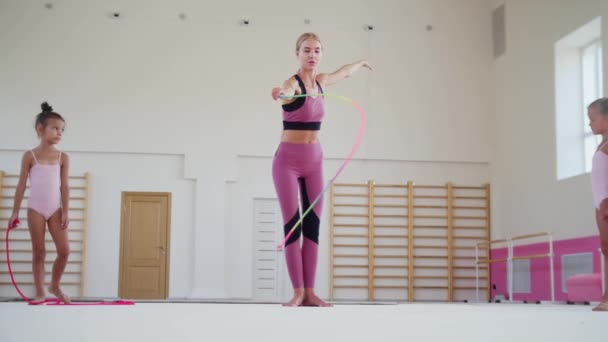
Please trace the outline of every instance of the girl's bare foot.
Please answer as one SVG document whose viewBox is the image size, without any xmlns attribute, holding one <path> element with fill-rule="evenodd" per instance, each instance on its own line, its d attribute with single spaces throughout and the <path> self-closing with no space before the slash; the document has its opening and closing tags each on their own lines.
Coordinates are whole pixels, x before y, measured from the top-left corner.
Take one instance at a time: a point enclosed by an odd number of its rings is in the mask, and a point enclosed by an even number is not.
<svg viewBox="0 0 608 342">
<path fill-rule="evenodd" d="M 64 293 L 63 293 L 59 286 L 50 286 L 48 289 L 50 293 L 54 295 L 62 302 L 66 304 L 70 304 L 71 302 L 71 298 Z"/>
<path fill-rule="evenodd" d="M 305 299 L 305 294 L 303 289 L 295 289 L 293 298 L 287 303 L 283 304 L 283 306 L 292 307 L 302 306 L 303 303 Z"/>
<path fill-rule="evenodd" d="M 305 299 L 303 303 L 304 306 L 326 307 L 332 307 L 333 305 L 326 302 L 321 299 L 312 291 L 307 291 Z"/>
<path fill-rule="evenodd" d="M 594 308 L 593 307 L 592 311 L 608 311 L 608 302 L 602 302 Z"/>
</svg>

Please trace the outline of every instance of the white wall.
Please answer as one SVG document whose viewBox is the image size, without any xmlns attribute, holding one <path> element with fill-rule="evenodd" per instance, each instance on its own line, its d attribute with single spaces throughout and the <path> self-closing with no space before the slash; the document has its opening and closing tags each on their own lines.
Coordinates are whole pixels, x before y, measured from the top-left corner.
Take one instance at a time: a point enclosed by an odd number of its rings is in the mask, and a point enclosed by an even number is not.
<svg viewBox="0 0 608 342">
<path fill-rule="evenodd" d="M 47 99 L 67 120 L 67 131 L 62 148 L 88 154 L 107 153 L 108 162 L 117 162 L 124 152 L 138 161 L 145 155 L 185 156 L 183 174 L 175 175 L 174 182 L 193 184 L 192 271 L 181 277 L 192 279 L 190 297 L 242 296 L 247 294 L 234 277 L 229 247 L 249 243 L 246 237 L 233 242 L 225 221 L 231 212 L 249 219 L 253 192 L 247 190 L 252 178 L 267 196 L 274 196 L 270 174 L 270 160 L 280 135 L 280 107 L 269 98 L 270 89 L 298 70 L 293 53 L 296 36 L 305 31 L 318 32 L 324 40 L 325 54 L 322 70 L 330 70 L 360 58 L 369 58 L 377 70 L 373 73 L 362 72 L 329 91 L 353 97 L 367 110 L 369 118 L 365 139 L 357 155 L 371 172 L 349 177 L 359 181 L 404 172 L 398 179 L 429 180 L 455 180 L 472 165 L 480 167 L 468 181 L 477 185 L 489 179 L 491 103 L 491 61 L 490 9 L 485 0 L 331 1 L 314 0 L 302 9 L 302 2 L 233 0 L 210 4 L 193 1 L 54 1 L 54 8 L 47 11 L 39 1 L 6 0 L 0 3 L 0 44 L 4 48 L 0 58 L 0 121 L 8 133 L 0 136 L 0 149 L 22 150 L 35 144 L 32 123 L 40 102 Z M 321 136 L 329 160 L 346 156 L 358 128 L 357 113 L 349 106 L 328 99 L 329 113 Z M 242 162 L 255 155 L 266 165 L 243 169 Z M 140 186 L 153 191 L 166 184 L 159 178 Z M 238 206 L 228 196 L 234 186 L 242 190 Z M 251 28 L 238 26 L 239 18 L 251 18 Z M 93 162 L 85 167 L 95 175 L 102 166 Z M 99 284 L 113 295 L 114 280 Z M 107 17 L 113 10 L 122 12 L 119 21 Z M 376 26 L 372 33 L 362 30 L 364 23 Z M 0 166 L 3 170 L 15 166 L 13 159 Z M 99 206 L 118 206 L 108 198 Z M 325 255 L 319 272 L 325 273 L 327 260 Z M 188 13 L 185 21 L 177 19 L 178 12 Z M 129 178 L 119 177 L 116 183 L 126 185 Z M 311 18 L 312 25 L 302 23 L 305 17 Z M 328 176 L 334 164 L 327 162 Z"/>
<path fill-rule="evenodd" d="M 498 2 L 506 4 L 507 42 L 507 53 L 494 62 L 495 123 L 494 127 L 496 146 L 492 157 L 493 211 L 493 235 L 497 237 L 511 236 L 540 231 L 553 231 L 559 239 L 598 234 L 595 226 L 589 174 L 556 181 L 556 157 L 554 77 L 554 43 L 599 15 L 601 2 L 606 15 L 605 1 L 595 0 L 563 0 L 507 1 Z M 603 38 L 606 43 L 608 28 L 603 20 Z"/>
</svg>

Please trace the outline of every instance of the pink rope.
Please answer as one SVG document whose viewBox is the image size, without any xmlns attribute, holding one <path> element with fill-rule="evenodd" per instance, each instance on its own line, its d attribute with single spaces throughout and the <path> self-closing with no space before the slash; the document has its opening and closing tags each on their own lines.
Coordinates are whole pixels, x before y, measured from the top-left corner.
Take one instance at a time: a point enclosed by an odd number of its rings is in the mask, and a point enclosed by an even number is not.
<svg viewBox="0 0 608 342">
<path fill-rule="evenodd" d="M 13 285 L 16 290 L 24 301 L 31 305 L 41 305 L 39 304 L 68 306 L 73 305 L 134 305 L 135 303 L 131 301 L 124 301 L 122 300 L 106 302 L 105 301 L 95 302 L 80 302 L 64 303 L 57 299 L 45 299 L 44 301 L 36 302 L 38 301 L 33 301 L 26 296 L 24 294 L 20 289 L 14 277 L 14 274 L 12 270 L 10 258 L 10 245 L 9 241 L 10 235 L 10 231 L 18 226 L 20 223 L 19 219 L 17 219 L 12 222 L 9 222 L 8 228 L 6 234 L 5 244 L 6 248 L 6 256 L 8 271 Z"/>
</svg>

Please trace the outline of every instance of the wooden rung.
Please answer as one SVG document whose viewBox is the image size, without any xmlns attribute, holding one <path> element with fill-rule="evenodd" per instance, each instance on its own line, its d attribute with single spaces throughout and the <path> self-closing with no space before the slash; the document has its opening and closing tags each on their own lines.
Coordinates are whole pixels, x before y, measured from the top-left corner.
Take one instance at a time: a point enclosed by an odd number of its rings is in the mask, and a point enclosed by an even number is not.
<svg viewBox="0 0 608 342">
<path fill-rule="evenodd" d="M 537 237 L 546 236 L 550 235 L 550 233 L 544 232 L 542 233 L 532 234 L 517 236 L 510 239 L 511 240 L 513 241 L 518 240 L 533 238 Z"/>
<path fill-rule="evenodd" d="M 539 254 L 539 255 L 521 256 L 517 256 L 512 258 L 512 260 L 519 260 L 530 259 L 534 259 L 547 258 L 551 256 L 548 254 Z"/>
<path fill-rule="evenodd" d="M 367 228 L 370 226 L 367 224 L 339 224 L 335 223 L 334 226 L 335 227 L 342 227 L 351 228 L 358 227 L 356 228 L 362 227 Z"/>
<path fill-rule="evenodd" d="M 478 206 L 452 206 L 453 209 L 459 209 L 476 210 L 484 210 L 488 209 L 486 207 Z"/>
<path fill-rule="evenodd" d="M 448 266 L 430 266 L 418 265 L 414 265 L 414 268 L 423 269 L 448 269 Z"/>
<path fill-rule="evenodd" d="M 377 279 L 407 279 L 408 277 L 409 276 L 403 275 L 399 276 L 391 275 L 375 275 L 374 278 Z"/>
<path fill-rule="evenodd" d="M 447 199 L 447 196 L 442 196 L 424 195 L 414 195 L 413 197 L 416 199 Z"/>
<path fill-rule="evenodd" d="M 437 259 L 441 260 L 446 259 L 447 261 L 448 257 L 449 256 L 435 256 L 417 255 L 413 257 L 417 259 L 426 259 L 430 260 Z"/>
<path fill-rule="evenodd" d="M 407 207 L 407 205 L 396 205 L 378 204 L 374 204 L 374 208 L 391 208 L 406 209 Z M 366 206 L 367 208 L 367 205 Z"/>
<path fill-rule="evenodd" d="M 402 229 L 406 229 L 409 228 L 405 225 L 394 225 L 380 224 L 376 224 L 375 223 L 374 228 L 393 228 Z M 367 228 L 367 225 L 366 226 Z"/>
<path fill-rule="evenodd" d="M 448 246 L 442 246 L 424 245 L 414 245 L 414 249 L 448 249 Z"/>
<path fill-rule="evenodd" d="M 374 187 L 377 188 L 408 188 L 408 186 L 407 185 L 395 184 L 374 184 Z"/>
<path fill-rule="evenodd" d="M 442 236 L 424 235 L 417 235 L 419 236 L 414 236 L 414 239 L 439 239 L 443 240 L 447 239 L 447 236 Z"/>
<path fill-rule="evenodd" d="M 33 251 L 30 249 L 11 249 L 10 252 L 13 253 L 30 253 Z M 70 254 L 80 254 L 83 252 L 80 250 L 70 250 Z M 56 250 L 46 250 L 46 252 L 47 254 L 52 253 L 56 253 Z M 4 253 L 7 251 L 4 249 L 0 249 L 0 253 Z"/>
<path fill-rule="evenodd" d="M 416 209 L 445 209 L 449 208 L 447 206 L 429 205 L 414 205 L 413 208 Z"/>
<path fill-rule="evenodd" d="M 386 248 L 393 249 L 406 248 L 409 246 L 405 245 L 374 245 L 374 248 Z"/>
<path fill-rule="evenodd" d="M 475 247 L 473 246 L 453 246 L 455 247 L 451 247 L 455 250 L 475 250 Z"/>
<path fill-rule="evenodd" d="M 448 279 L 448 278 L 447 274 L 446 276 L 414 276 L 414 279 L 424 279 L 428 280 L 435 279 Z"/>
<path fill-rule="evenodd" d="M 458 270 L 475 270 L 475 266 L 453 266 L 453 269 Z"/>
<path fill-rule="evenodd" d="M 367 259 L 368 257 L 368 255 L 348 254 L 334 254 L 334 258 L 363 258 Z"/>
<path fill-rule="evenodd" d="M 453 256 L 452 258 L 455 260 L 474 260 L 477 259 L 473 256 Z"/>
<path fill-rule="evenodd" d="M 376 259 L 406 259 L 409 257 L 406 255 L 374 255 L 373 257 Z"/>
<path fill-rule="evenodd" d="M 453 289 L 458 290 L 475 290 L 478 289 L 474 286 L 453 286 Z M 480 286 L 480 290 L 482 289 Z"/>
<path fill-rule="evenodd" d="M 491 263 L 489 264 L 495 263 L 504 262 L 508 261 L 508 258 L 501 258 L 499 259 L 485 259 L 479 260 L 478 264 L 484 264 Z"/>
<path fill-rule="evenodd" d="M 365 248 L 369 247 L 369 244 L 334 244 L 334 247 L 337 248 Z"/>
<path fill-rule="evenodd" d="M 334 285 L 333 288 L 336 289 L 341 289 L 339 288 L 346 289 L 368 289 L 368 286 L 366 285 Z"/>
<path fill-rule="evenodd" d="M 338 265 L 334 264 L 333 267 L 336 268 L 365 268 L 365 269 L 369 268 L 368 265 Z"/>
<path fill-rule="evenodd" d="M 395 238 L 406 239 L 407 237 L 406 235 L 390 234 L 383 234 L 381 235 L 375 235 L 374 238 L 379 238 L 377 239 L 386 238 Z"/>
<path fill-rule="evenodd" d="M 447 189 L 447 186 L 428 185 L 413 185 L 413 188 L 416 189 Z"/>
<path fill-rule="evenodd" d="M 448 229 L 448 226 L 446 225 L 414 225 L 413 227 L 416 229 Z"/>
<path fill-rule="evenodd" d="M 334 214 L 334 217 L 364 217 L 366 218 L 370 216 L 367 214 Z"/>
<path fill-rule="evenodd" d="M 377 289 L 407 289 L 407 285 L 398 286 L 384 285 L 374 285 L 374 288 Z"/>
<path fill-rule="evenodd" d="M 474 276 L 453 276 L 454 279 L 465 280 L 474 280 L 477 278 Z M 489 277 L 485 276 L 479 276 L 479 279 L 486 279 Z"/>
<path fill-rule="evenodd" d="M 455 189 L 466 190 L 485 190 L 486 188 L 482 186 L 454 186 L 451 188 Z"/>
<path fill-rule="evenodd" d="M 368 197 L 368 195 L 367 194 L 363 194 L 347 193 L 335 193 L 334 196 L 337 197 Z"/>
<path fill-rule="evenodd" d="M 453 239 L 456 240 L 483 240 L 486 238 L 483 236 L 453 236 Z"/>
<path fill-rule="evenodd" d="M 368 235 L 366 234 L 334 234 L 334 238 L 357 238 L 361 237 L 364 238 L 368 238 Z"/>
<path fill-rule="evenodd" d="M 30 260 L 11 260 L 11 264 L 30 264 L 33 262 Z M 67 264 L 77 264 L 79 265 L 83 262 L 79 261 L 69 261 L 68 259 Z M 49 260 L 45 261 L 45 264 L 53 264 L 54 262 L 54 260 Z M 4 259 L 3 262 L 5 262 Z"/>
<path fill-rule="evenodd" d="M 366 204 L 334 204 L 334 207 L 356 207 L 360 208 L 361 207 L 366 208 L 369 206 Z"/>
<path fill-rule="evenodd" d="M 375 265 L 374 268 L 377 269 L 407 269 L 407 265 Z"/>
<path fill-rule="evenodd" d="M 458 229 L 463 230 L 485 230 L 488 228 L 484 227 L 466 226 L 454 226 L 453 229 L 458 230 Z"/>
<path fill-rule="evenodd" d="M 13 271 L 12 273 L 15 275 L 31 275 L 33 274 L 32 271 Z M 65 274 L 74 275 L 81 275 L 81 272 L 78 272 L 71 271 L 67 272 L 63 272 L 64 276 Z M 11 274 L 7 271 L 0 271 L 0 274 L 5 275 Z M 53 273 L 50 270 L 45 272 L 46 275 L 50 275 Z"/>
<path fill-rule="evenodd" d="M 449 288 L 446 286 L 414 286 L 414 289 L 436 289 L 440 290 L 447 289 Z"/>
<path fill-rule="evenodd" d="M 11 237 L 10 242 L 31 242 L 31 239 L 18 239 L 12 238 Z M 81 240 L 68 240 L 68 242 L 73 243 L 82 243 L 85 241 Z M 55 241 L 51 240 L 53 239 L 49 237 L 45 239 L 45 242 L 49 243 L 53 243 Z M 0 239 L 0 242 L 3 244 L 5 240 L 6 239 Z"/>
<path fill-rule="evenodd" d="M 374 214 L 373 216 L 376 218 L 408 218 L 408 215 L 399 215 L 381 214 Z"/>
<path fill-rule="evenodd" d="M 437 215 L 414 215 L 414 219 L 447 219 L 447 216 Z"/>
<path fill-rule="evenodd" d="M 407 199 L 407 195 L 400 195 L 382 194 L 374 194 L 374 197 L 377 198 L 403 198 Z"/>
<path fill-rule="evenodd" d="M 475 200 L 484 200 L 487 198 L 484 196 L 454 196 L 453 199 L 458 199 Z"/>
<path fill-rule="evenodd" d="M 74 285 L 79 285 L 82 283 L 78 282 L 69 282 L 61 281 L 61 285 L 70 286 Z M 28 282 L 19 282 L 19 285 L 35 285 L 34 282 L 30 281 Z M 4 286 L 5 285 L 12 285 L 12 282 L 0 282 L 0 285 Z M 50 282 L 46 280 L 45 285 L 50 285 Z"/>
<path fill-rule="evenodd" d="M 367 184 L 351 183 L 335 183 L 334 186 L 337 187 L 362 187 L 367 188 L 368 186 Z"/>
<path fill-rule="evenodd" d="M 369 278 L 368 275 L 334 275 L 334 278 L 337 279 L 367 279 Z"/>
</svg>

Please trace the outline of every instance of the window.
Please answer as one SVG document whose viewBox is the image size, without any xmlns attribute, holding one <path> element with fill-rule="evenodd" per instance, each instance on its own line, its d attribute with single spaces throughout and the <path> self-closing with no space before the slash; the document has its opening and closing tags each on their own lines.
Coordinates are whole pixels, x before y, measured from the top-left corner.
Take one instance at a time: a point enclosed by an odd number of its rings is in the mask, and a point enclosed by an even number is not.
<svg viewBox="0 0 608 342">
<path fill-rule="evenodd" d="M 567 35 L 555 43 L 555 103 L 556 127 L 557 179 L 560 180 L 590 172 L 591 166 L 591 160 L 597 146 L 599 137 L 594 136 L 590 130 L 587 115 L 587 107 L 589 103 L 603 96 L 603 82 L 601 32 L 601 18 L 597 17 L 573 32 Z"/>
<path fill-rule="evenodd" d="M 521 260 L 514 260 L 512 265 L 513 269 L 513 293 L 531 293 L 531 284 L 530 263 L 530 259 L 523 259 Z"/>
<path fill-rule="evenodd" d="M 581 58 L 582 89 L 584 128 L 583 136 L 584 142 L 584 152 L 585 172 L 591 172 L 591 163 L 593 155 L 601 139 L 598 135 L 593 135 L 589 126 L 589 120 L 587 114 L 587 108 L 588 104 L 603 96 L 602 47 L 600 40 L 596 40 L 590 44 L 581 48 L 580 54 Z"/>
<path fill-rule="evenodd" d="M 586 253 L 570 254 L 566 254 L 562 255 L 561 259 L 562 265 L 562 275 L 561 284 L 562 292 L 568 292 L 566 284 L 567 279 L 573 275 L 582 274 L 591 274 L 594 272 L 593 267 L 593 252 L 588 252 Z"/>
</svg>

